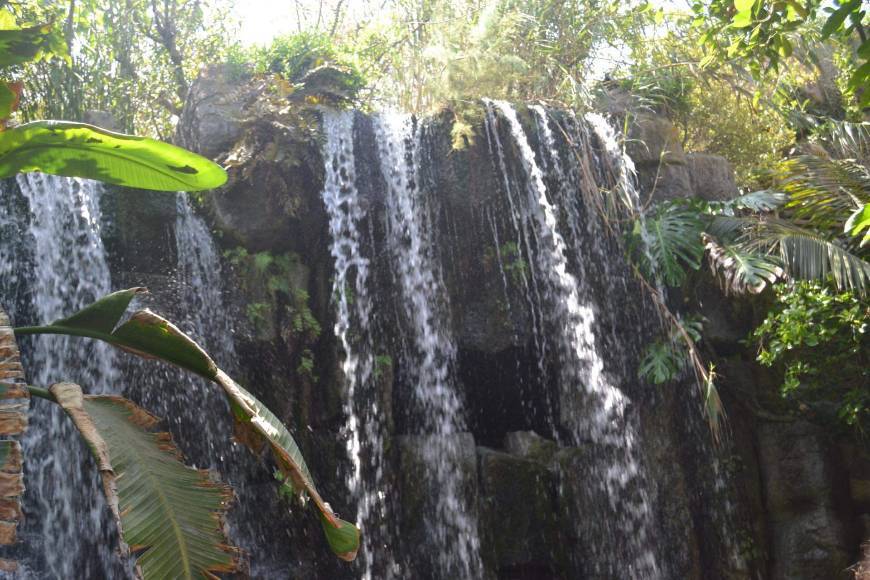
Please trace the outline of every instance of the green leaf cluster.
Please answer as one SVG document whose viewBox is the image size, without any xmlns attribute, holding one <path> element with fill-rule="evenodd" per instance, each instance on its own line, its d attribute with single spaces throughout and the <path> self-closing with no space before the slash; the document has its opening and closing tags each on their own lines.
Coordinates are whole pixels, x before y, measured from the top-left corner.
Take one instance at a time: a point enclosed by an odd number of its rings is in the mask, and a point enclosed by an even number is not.
<svg viewBox="0 0 870 580">
<path fill-rule="evenodd" d="M 782 397 L 796 404 L 809 408 L 818 418 L 843 427 L 862 437 L 866 437 L 870 428 L 870 361 L 870 306 L 853 292 L 838 292 L 821 282 L 801 282 L 793 284 L 779 284 L 775 286 L 775 304 L 762 324 L 753 331 L 751 339 L 758 347 L 757 360 L 764 365 L 781 369 L 785 377 L 780 389 Z"/>
</svg>

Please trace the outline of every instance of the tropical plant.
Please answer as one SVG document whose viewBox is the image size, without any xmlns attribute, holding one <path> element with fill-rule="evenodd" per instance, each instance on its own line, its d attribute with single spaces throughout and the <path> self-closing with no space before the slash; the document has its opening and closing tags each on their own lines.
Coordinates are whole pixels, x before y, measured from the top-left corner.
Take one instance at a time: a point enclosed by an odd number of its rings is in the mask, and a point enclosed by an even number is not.
<svg viewBox="0 0 870 580">
<path fill-rule="evenodd" d="M 843 44 L 850 57 L 846 62 L 847 91 L 854 95 L 859 107 L 870 106 L 870 91 L 866 90 L 870 75 L 870 41 L 865 25 L 867 13 L 866 3 L 861 0 L 836 1 L 831 3 L 814 0 L 779 2 L 764 2 L 760 0 L 698 0 L 693 5 L 696 26 L 703 30 L 702 41 L 708 53 L 704 64 L 713 64 L 717 61 L 738 62 L 744 65 L 757 77 L 767 70 L 775 70 L 794 53 L 800 51 L 811 52 L 813 43 L 835 38 Z"/>
<path fill-rule="evenodd" d="M 232 18 L 232 0 L 160 0 L 72 0 L 66 1 L 25 0 L 18 2 L 1 2 L 23 22 L 55 22 L 63 26 L 53 27 L 61 43 L 79 47 L 64 58 L 26 63 L 17 71 L 29 95 L 22 112 L 25 119 L 58 118 L 83 121 L 83 114 L 90 110 L 106 111 L 112 115 L 118 130 L 165 139 L 171 135 L 192 81 L 203 65 L 223 61 L 232 46 L 230 38 L 235 25 Z"/>
<path fill-rule="evenodd" d="M 133 288 L 108 295 L 71 316 L 48 325 L 15 328 L 16 335 L 57 334 L 94 338 L 144 358 L 163 360 L 199 375 L 217 384 L 225 393 L 236 424 L 236 438 L 256 452 L 271 448 L 285 485 L 290 482 L 298 495 L 310 497 L 319 511 L 323 529 L 330 547 L 341 558 L 351 560 L 355 557 L 359 542 L 359 531 L 354 525 L 337 518 L 315 488 L 313 478 L 295 441 L 282 422 L 258 400 L 220 369 L 202 348 L 170 322 L 148 310 L 135 311 L 126 321 L 121 322 L 130 303 L 145 288 Z M 175 529 L 172 524 L 188 506 L 182 499 L 192 492 L 191 501 L 216 508 L 214 492 L 197 499 L 195 479 L 179 475 L 174 479 L 158 470 L 150 470 L 145 455 L 137 464 L 136 472 L 145 484 L 118 486 L 117 499 L 109 488 L 107 494 L 110 505 L 127 507 L 116 512 L 125 541 L 132 546 L 141 546 L 141 533 L 153 533 L 156 525 L 161 532 L 151 537 L 152 541 L 165 535 L 165 531 Z M 124 434 L 131 430 L 118 428 L 118 414 L 125 415 L 138 426 L 152 426 L 155 419 L 131 403 L 116 397 L 83 397 L 75 388 L 55 385 L 48 392 L 47 398 L 59 403 L 71 416 L 96 455 L 103 471 L 115 472 L 111 466 L 112 450 L 124 446 Z M 158 488 L 145 485 L 164 476 L 162 485 L 175 484 L 170 495 L 177 496 L 180 502 L 171 505 L 159 500 L 163 495 Z M 120 452 L 120 460 L 125 466 L 137 454 L 146 454 L 145 444 L 139 441 L 140 447 Z M 201 544 L 195 531 L 189 535 L 182 529 L 177 540 Z M 94 437 L 95 432 L 104 438 L 118 437 L 107 442 L 107 450 Z M 29 389 L 35 396 L 45 396 L 46 391 Z M 159 561 L 152 566 L 160 570 L 169 565 Z M 143 514 L 133 508 L 137 505 L 143 506 Z M 179 546 L 170 546 L 168 550 L 178 550 Z"/>
<path fill-rule="evenodd" d="M 780 395 L 798 409 L 802 408 L 824 421 L 844 428 L 860 438 L 866 437 L 870 428 L 870 391 L 866 388 L 870 377 L 870 364 L 867 358 L 870 346 L 870 306 L 854 292 L 838 292 L 819 282 L 802 282 L 791 285 L 779 284 L 775 286 L 775 303 L 764 321 L 753 331 L 751 338 L 758 348 L 757 360 L 765 366 L 778 367 L 783 373 Z"/>
<path fill-rule="evenodd" d="M 26 386 L 5 316 L 0 314 L 0 399 L 40 397 L 59 404 L 70 417 L 96 457 L 106 497 L 121 534 L 124 553 L 145 551 L 137 560 L 137 572 L 145 578 L 205 578 L 237 569 L 237 549 L 227 546 L 221 521 L 231 495 L 228 487 L 212 482 L 208 473 L 186 468 L 167 434 L 152 432 L 158 419 L 122 397 L 84 395 L 80 386 L 63 382 L 46 387 Z M 298 447 L 282 422 L 251 394 L 225 374 L 199 346 L 168 321 L 144 309 L 121 321 L 132 299 L 145 289 L 133 288 L 106 296 L 75 314 L 45 326 L 16 328 L 16 334 L 62 334 L 95 338 L 142 357 L 162 359 L 217 383 L 226 394 L 237 425 L 237 438 L 256 451 L 271 447 L 282 476 L 282 488 L 291 485 L 300 496 L 309 496 L 317 508 L 328 543 L 340 559 L 353 560 L 359 545 L 359 529 L 339 519 L 319 494 Z M 97 179 L 121 185 L 147 189 L 194 191 L 218 187 L 226 181 L 226 172 L 210 161 L 185 150 L 154 140 L 115 133 L 85 124 L 54 121 L 39 121 L 0 130 L 0 178 L 31 170 Z M 49 26 L 11 28 L 10 19 L 1 11 L 4 30 L 0 30 L 0 64 L 19 63 L 35 57 L 50 57 L 55 45 Z M 0 464 L 9 469 L 11 460 L 17 461 L 19 476 L 3 489 L 4 496 L 16 497 L 24 490 L 20 483 L 20 454 L 13 440 L 0 442 Z M 1 82 L 7 97 L 0 100 L 0 115 L 5 121 L 14 110 L 21 87 L 13 83 Z M 4 435 L 20 433 L 26 422 L 21 419 L 4 424 Z M 4 404 L 4 411 L 20 417 L 20 406 Z M 4 560 L 0 569 L 11 567 Z"/>
</svg>

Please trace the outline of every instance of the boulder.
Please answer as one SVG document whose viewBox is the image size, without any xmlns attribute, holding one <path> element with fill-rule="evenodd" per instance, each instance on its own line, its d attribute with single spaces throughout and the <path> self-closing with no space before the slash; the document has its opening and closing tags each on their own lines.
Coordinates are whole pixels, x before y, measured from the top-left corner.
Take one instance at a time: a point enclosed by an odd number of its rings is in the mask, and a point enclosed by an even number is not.
<svg viewBox="0 0 870 580">
<path fill-rule="evenodd" d="M 733 166 L 722 156 L 699 153 L 693 153 L 686 156 L 689 175 L 693 194 L 706 200 L 711 201 L 730 199 L 736 196 L 739 192 L 735 180 Z"/>
<path fill-rule="evenodd" d="M 121 131 L 121 129 L 118 125 L 117 120 L 113 114 L 107 111 L 95 110 L 87 110 L 83 116 L 83 121 L 86 123 L 97 126 L 104 129 L 117 132 Z"/>
<path fill-rule="evenodd" d="M 637 171 L 638 185 L 644 201 L 651 196 L 654 200 L 659 201 L 690 197 L 693 193 L 690 175 L 687 166 L 682 163 L 670 163 L 664 162 L 660 164 L 650 164 L 638 165 Z"/>
<path fill-rule="evenodd" d="M 506 451 L 511 454 L 527 460 L 537 461 L 546 464 L 550 462 L 557 450 L 557 444 L 553 441 L 542 437 L 533 431 L 516 431 L 507 433 L 505 437 L 504 446 Z"/>
<path fill-rule="evenodd" d="M 254 94 L 251 87 L 247 82 L 250 75 L 244 68 L 234 64 L 218 64 L 204 67 L 192 85 L 183 108 L 177 136 L 180 145 L 212 159 L 230 150 L 243 133 L 244 107 Z"/>
<path fill-rule="evenodd" d="M 396 438 L 399 455 L 398 473 L 401 498 L 400 530 L 410 571 L 408 577 L 431 578 L 431 571 L 438 569 L 439 547 L 433 544 L 431 521 L 436 518 L 437 500 L 443 493 L 437 476 L 433 475 L 433 457 L 449 458 L 439 468 L 449 472 L 452 479 L 459 482 L 458 487 L 459 499 L 471 512 L 458 514 L 476 523 L 478 498 L 476 449 L 472 433 L 458 433 L 447 435 L 404 435 Z"/>
<path fill-rule="evenodd" d="M 848 482 L 841 476 L 842 468 L 839 449 L 832 444 L 822 428 L 807 422 L 797 421 L 793 423 L 766 423 L 759 426 L 759 450 L 762 480 L 771 533 L 772 578 L 776 580 L 788 578 L 794 580 L 822 578 L 845 578 L 844 571 L 849 565 L 853 546 L 850 535 L 850 517 L 843 504 L 848 501 Z"/>
<path fill-rule="evenodd" d="M 638 114 L 631 125 L 626 150 L 637 166 L 646 165 L 670 164 L 674 163 L 684 164 L 686 160 L 678 129 L 670 120 L 662 116 L 647 114 Z"/>
<path fill-rule="evenodd" d="M 555 477 L 544 464 L 480 446 L 477 450 L 480 478 L 480 496 L 482 532 L 482 555 L 487 564 L 487 568 L 496 570 L 500 577 L 517 577 L 555 577 L 558 570 L 564 569 L 567 557 L 560 536 L 557 518 Z"/>
</svg>

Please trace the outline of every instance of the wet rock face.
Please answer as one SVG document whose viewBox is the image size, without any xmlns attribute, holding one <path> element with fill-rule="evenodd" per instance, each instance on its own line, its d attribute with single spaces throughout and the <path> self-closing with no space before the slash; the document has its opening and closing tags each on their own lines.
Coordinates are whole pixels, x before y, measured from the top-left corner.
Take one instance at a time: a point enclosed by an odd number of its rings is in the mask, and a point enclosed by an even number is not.
<svg viewBox="0 0 870 580">
<path fill-rule="evenodd" d="M 206 68 L 191 88 L 178 129 L 177 141 L 183 146 L 238 170 L 229 170 L 229 181 L 223 188 L 204 197 L 206 205 L 216 224 L 229 239 L 251 251 L 284 251 L 307 252 L 324 246 L 325 220 L 319 194 L 323 185 L 323 168 L 319 146 L 309 128 L 318 121 L 311 112 L 304 117 L 282 111 L 282 103 L 273 99 L 266 81 L 253 80 L 245 70 L 235 65 L 215 65 Z"/>
<path fill-rule="evenodd" d="M 521 249 L 492 234 L 511 219 L 484 128 L 467 148 L 455 152 L 451 145 L 451 114 L 422 120 L 426 154 L 424 179 L 434 192 L 432 214 L 456 344 L 457 379 L 465 401 L 468 431 L 454 435 L 463 492 L 477 513 L 486 579 L 606 578 L 595 565 L 597 555 L 587 549 L 609 524 L 595 507 L 609 501 L 602 490 L 590 490 L 587 475 L 596 464 L 591 447 L 573 446 L 553 434 L 545 418 L 552 410 L 546 396 L 556 377 L 548 367 L 543 374 L 535 353 L 533 319 L 521 285 L 527 268 Z M 341 351 L 333 336 L 332 269 L 326 212 L 321 199 L 324 171 L 318 138 L 308 126 L 291 123 L 258 98 L 260 88 L 230 67 L 210 68 L 194 86 L 178 134 L 182 144 L 231 165 L 228 185 L 203 197 L 202 207 L 224 251 L 241 245 L 249 256 L 235 265 L 224 263 L 227 302 L 237 319 L 237 341 L 242 377 L 291 427 L 335 509 L 352 520 L 354 507 L 342 480 L 348 469 L 343 429 L 345 397 L 340 369 Z M 755 422 L 736 420 L 751 466 L 758 523 L 749 542 L 765 550 L 771 573 L 758 572 L 758 578 L 833 578 L 854 559 L 855 531 L 870 512 L 866 467 L 858 459 L 849 462 L 848 477 L 833 458 L 838 452 L 808 427 L 772 424 L 754 432 Z M 667 553 L 677 553 L 668 572 L 675 578 L 748 578 L 747 569 L 728 568 L 725 542 L 712 531 L 711 506 L 722 499 L 698 491 L 698 473 L 707 469 L 693 445 L 699 434 L 684 427 L 693 404 L 678 404 L 684 391 L 666 394 L 638 383 L 626 386 L 643 418 L 644 452 L 655 485 L 650 494 L 663 524 L 655 530 Z M 428 578 L 432 570 L 425 517 L 425 453 L 433 441 L 414 434 L 415 418 L 407 412 L 409 391 L 398 352 L 403 313 L 388 305 L 372 321 L 378 353 L 395 356 L 376 374 L 389 436 L 383 452 L 397 478 L 386 487 L 399 515 L 394 523 L 405 545 L 418 547 L 400 558 L 409 578 Z M 629 144 L 645 194 L 664 199 L 696 195 L 715 200 L 735 194 L 732 170 L 720 157 L 684 153 L 676 129 L 666 119 L 646 115 L 639 122 Z M 113 198 L 117 228 L 106 232 L 117 276 L 170 284 L 174 260 L 174 199 L 126 193 Z M 391 304 L 398 290 L 390 268 L 375 265 L 374 256 L 387 252 L 384 186 L 371 119 L 358 112 L 354 128 L 354 151 L 366 241 L 372 245 L 372 295 Z M 614 337 L 624 331 L 640 333 L 628 311 L 636 307 L 632 288 L 607 287 L 605 273 L 593 270 L 590 284 L 603 305 L 621 304 L 598 313 L 608 372 L 640 356 Z M 273 281 L 253 264 L 256 252 L 298 256 L 300 264 L 288 287 L 310 294 L 310 312 L 324 331 L 303 344 L 294 326 L 298 309 L 286 292 L 280 296 L 268 288 Z M 290 565 L 299 577 L 357 578 L 356 569 L 337 564 L 324 552 L 316 522 L 304 528 L 295 509 L 288 524 L 299 528 Z M 749 311 L 724 312 L 711 289 L 704 289 L 713 331 L 708 338 L 719 353 L 731 355 L 741 350 Z M 299 375 L 297 359 L 306 348 L 314 352 L 316 381 Z M 758 379 L 745 365 L 724 372 L 747 390 Z M 864 518 L 850 519 L 836 499 L 851 495 L 859 500 Z M 263 305 L 264 324 L 253 324 L 245 311 L 252 304 Z M 540 145 L 526 113 L 519 111 L 534 149 Z M 266 494 L 272 484 L 267 477 L 261 483 Z"/>
<path fill-rule="evenodd" d="M 833 446 L 822 429 L 806 422 L 782 424 L 762 424 L 759 433 L 759 452 L 762 465 L 763 486 L 770 523 L 774 559 L 771 577 L 776 580 L 783 579 L 848 578 L 845 571 L 853 561 L 853 539 L 844 512 L 848 511 L 848 481 L 836 480 L 836 475 L 842 472 L 841 458 L 838 449 Z"/>
</svg>

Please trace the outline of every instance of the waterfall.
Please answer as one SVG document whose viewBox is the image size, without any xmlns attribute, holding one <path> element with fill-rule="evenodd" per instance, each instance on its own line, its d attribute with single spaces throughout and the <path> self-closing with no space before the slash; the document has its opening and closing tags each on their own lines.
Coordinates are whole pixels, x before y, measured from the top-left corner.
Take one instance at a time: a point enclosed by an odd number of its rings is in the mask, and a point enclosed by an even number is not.
<svg viewBox="0 0 870 580">
<path fill-rule="evenodd" d="M 482 575 L 475 509 L 463 492 L 461 482 L 461 433 L 465 431 L 464 410 L 455 382 L 456 348 L 448 327 L 448 305 L 434 243 L 432 208 L 427 204 L 428 193 L 420 185 L 420 134 L 412 117 L 398 115 L 379 115 L 373 119 L 382 175 L 385 181 L 388 240 L 392 269 L 401 294 L 398 298 L 408 327 L 403 356 L 409 384 L 413 387 L 412 404 L 419 420 L 414 434 L 426 437 L 421 451 L 427 468 L 428 488 L 435 491 L 433 514 L 419 514 L 429 522 L 432 557 L 437 570 L 429 572 L 439 577 L 477 578 Z"/>
<path fill-rule="evenodd" d="M 657 578 L 662 576 L 652 531 L 653 524 L 643 464 L 638 447 L 636 417 L 628 411 L 632 402 L 606 369 L 596 330 L 596 305 L 591 299 L 592 291 L 582 265 L 589 259 L 582 253 L 576 257 L 580 268 L 569 266 L 567 245 L 561 230 L 560 209 L 554 203 L 554 193 L 546 186 L 544 173 L 513 107 L 506 102 L 488 101 L 488 124 L 506 121 L 508 134 L 521 166 L 522 183 L 507 183 L 507 195 L 515 197 L 511 203 L 518 215 L 518 229 L 535 266 L 531 271 L 543 297 L 549 327 L 555 330 L 553 340 L 559 361 L 559 425 L 569 432 L 569 441 L 575 445 L 590 443 L 597 449 L 589 467 L 590 473 L 585 508 L 595 507 L 601 523 L 598 534 L 590 540 L 591 561 L 587 565 L 591 574 L 612 578 L 627 574 L 637 578 Z M 548 152 L 551 169 L 559 184 L 565 181 L 546 111 L 539 107 L 532 107 L 544 151 Z M 505 156 L 504 146 L 498 140 L 498 155 Z M 499 140 L 498 128 L 489 130 L 494 139 Z M 585 247 L 577 247 L 576 252 L 585 252 Z M 509 163 L 500 158 L 501 167 Z"/>
<path fill-rule="evenodd" d="M 383 413 L 377 393 L 372 392 L 374 356 L 371 342 L 369 323 L 373 311 L 369 290 L 369 259 L 363 255 L 362 223 L 365 217 L 356 184 L 353 131 L 354 113 L 349 111 L 341 112 L 323 111 L 325 181 L 322 198 L 328 213 L 331 242 L 330 250 L 334 261 L 333 295 L 336 311 L 334 330 L 344 355 L 340 366 L 346 392 L 345 412 L 347 417 L 345 428 L 346 446 L 351 468 L 346 484 L 357 506 L 356 522 L 362 533 L 363 540 L 359 556 L 363 579 L 392 577 L 396 572 L 391 550 L 387 549 L 385 524 L 388 518 L 384 477 L 384 438 Z"/>
<path fill-rule="evenodd" d="M 112 547 L 118 543 L 98 485 L 98 470 L 74 427 L 58 406 L 36 399 L 31 403 L 30 424 L 23 438 L 27 492 L 24 497 L 24 520 L 20 527 L 22 576 L 67 578 L 116 576 L 125 572 Z M 18 239 L 3 239 L 0 271 L 15 271 L 25 296 L 3 295 L 22 306 L 15 324 L 46 323 L 64 317 L 111 291 L 109 270 L 100 233 L 100 186 L 94 182 L 35 174 L 19 175 L 16 185 L 28 209 L 14 219 L 20 226 Z M 115 351 L 102 342 L 64 336 L 42 336 L 22 341 L 22 356 L 29 383 L 44 386 L 63 380 L 78 382 L 87 393 L 111 393 L 119 391 Z M 11 256 L 20 254 L 25 261 L 16 263 Z M 34 320 L 20 319 L 25 310 Z M 6 214 L 7 225 L 12 219 L 11 213 Z"/>
</svg>

